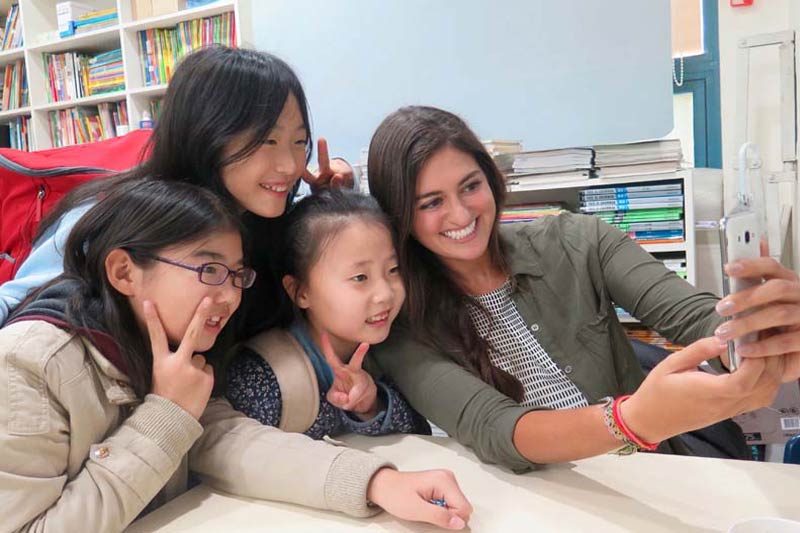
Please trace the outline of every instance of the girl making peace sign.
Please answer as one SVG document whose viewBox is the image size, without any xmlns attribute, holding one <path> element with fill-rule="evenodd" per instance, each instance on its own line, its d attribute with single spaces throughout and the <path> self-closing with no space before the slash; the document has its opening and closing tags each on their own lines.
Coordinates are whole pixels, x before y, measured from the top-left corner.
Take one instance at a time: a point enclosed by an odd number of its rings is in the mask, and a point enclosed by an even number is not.
<svg viewBox="0 0 800 533">
<path fill-rule="evenodd" d="M 394 515 L 456 529 L 463 528 L 471 510 L 451 474 L 440 472 L 398 472 L 377 456 L 269 428 L 241 416 L 230 418 L 230 409 L 209 403 L 215 377 L 201 352 L 208 351 L 241 303 L 242 291 L 254 285 L 255 272 L 244 263 L 240 219 L 232 208 L 209 190 L 172 180 L 141 180 L 122 183 L 98 202 L 75 224 L 64 249 L 64 272 L 25 299 L 0 332 L 0 507 L 3 531 L 121 531 L 145 509 L 152 509 L 186 489 L 190 469 L 211 485 L 242 496 L 281 500 L 368 516 L 382 507 Z M 445 497 L 451 508 L 433 508 L 428 499 Z M 269 472 L 270 483 L 263 483 L 264 472 Z M 366 471 L 366 487 L 358 481 Z"/>
<path fill-rule="evenodd" d="M 295 305 L 299 315 L 283 337 L 269 331 L 260 347 L 252 342 L 233 362 L 228 371 L 227 396 L 236 409 L 268 425 L 299 430 L 316 439 L 349 431 L 369 435 L 396 433 L 431 433 L 427 421 L 412 409 L 393 387 L 381 381 L 375 382 L 362 367 L 369 346 L 384 341 L 404 301 L 405 293 L 388 220 L 372 197 L 332 189 L 304 198 L 290 211 L 284 253 L 283 286 Z M 270 363 L 272 353 L 286 354 L 286 340 L 311 362 L 320 397 L 317 414 L 307 427 L 297 426 L 296 420 L 286 420 L 281 383 Z"/>
</svg>

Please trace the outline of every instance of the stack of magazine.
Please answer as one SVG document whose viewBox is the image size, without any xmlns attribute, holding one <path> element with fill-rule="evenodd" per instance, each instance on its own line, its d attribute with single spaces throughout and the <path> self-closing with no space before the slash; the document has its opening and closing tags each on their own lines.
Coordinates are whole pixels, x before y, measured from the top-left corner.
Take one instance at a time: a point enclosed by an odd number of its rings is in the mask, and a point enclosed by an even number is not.
<svg viewBox="0 0 800 533">
<path fill-rule="evenodd" d="M 584 179 L 588 179 L 592 168 L 593 152 L 591 148 L 567 148 L 563 149 L 519 152 L 515 154 L 511 172 L 507 174 L 507 186 L 509 191 L 523 191 L 544 183 L 554 183 Z"/>
<path fill-rule="evenodd" d="M 595 175 L 599 178 L 609 178 L 666 173 L 673 173 L 680 169 L 680 162 L 682 158 L 680 139 L 663 139 L 611 145 L 599 145 L 594 147 L 595 155 Z"/>
<path fill-rule="evenodd" d="M 581 213 L 593 214 L 613 225 L 641 244 L 672 243 L 683 242 L 685 238 L 683 215 L 684 196 L 681 181 L 669 181 L 659 183 L 639 185 L 596 187 L 580 191 L 579 202 Z"/>
</svg>

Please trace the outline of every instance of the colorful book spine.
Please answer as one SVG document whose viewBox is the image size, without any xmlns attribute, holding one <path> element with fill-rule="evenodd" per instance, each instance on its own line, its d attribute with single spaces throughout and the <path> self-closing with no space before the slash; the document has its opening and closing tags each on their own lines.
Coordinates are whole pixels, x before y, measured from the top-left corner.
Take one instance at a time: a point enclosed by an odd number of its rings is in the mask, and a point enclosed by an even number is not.
<svg viewBox="0 0 800 533">
<path fill-rule="evenodd" d="M 148 29 L 138 32 L 138 43 L 142 59 L 142 71 L 146 86 L 160 85 L 169 83 L 175 68 L 183 57 L 194 50 L 213 44 L 236 46 L 235 33 L 235 25 L 233 13 L 228 12 L 216 16 L 182 22 L 171 28 Z"/>
</svg>

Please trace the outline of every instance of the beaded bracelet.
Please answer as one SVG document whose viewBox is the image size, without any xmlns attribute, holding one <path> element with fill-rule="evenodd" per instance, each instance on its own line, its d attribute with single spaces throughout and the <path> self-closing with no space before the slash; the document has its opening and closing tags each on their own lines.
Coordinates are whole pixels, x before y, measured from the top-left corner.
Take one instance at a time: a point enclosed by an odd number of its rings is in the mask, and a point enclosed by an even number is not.
<svg viewBox="0 0 800 533">
<path fill-rule="evenodd" d="M 619 411 L 619 405 L 631 396 L 627 395 L 614 399 L 610 397 L 603 398 L 604 416 L 604 423 L 611 434 L 618 440 L 625 444 L 615 452 L 621 455 L 629 455 L 641 450 L 653 451 L 657 449 L 659 443 L 652 443 L 646 442 L 641 439 L 630 430 L 624 422 Z"/>
</svg>

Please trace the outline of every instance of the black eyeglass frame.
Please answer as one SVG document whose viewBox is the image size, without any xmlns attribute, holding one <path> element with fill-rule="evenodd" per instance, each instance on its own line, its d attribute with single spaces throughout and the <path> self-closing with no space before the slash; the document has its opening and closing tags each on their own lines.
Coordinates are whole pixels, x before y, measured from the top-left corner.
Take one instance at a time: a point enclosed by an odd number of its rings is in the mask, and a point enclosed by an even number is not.
<svg viewBox="0 0 800 533">
<path fill-rule="evenodd" d="M 230 269 L 227 265 L 219 262 L 207 262 L 197 266 L 190 265 L 151 254 L 147 254 L 148 257 L 154 260 L 196 272 L 200 283 L 211 286 L 218 286 L 223 285 L 232 275 L 234 288 L 245 289 L 251 288 L 254 284 L 256 279 L 256 271 L 249 267 L 245 267 L 235 270 Z M 227 271 L 226 276 L 218 283 L 210 283 L 202 278 L 204 270 L 210 265 L 221 267 Z M 253 274 L 250 282 L 246 287 L 243 283 L 245 278 L 243 272 L 249 272 Z"/>
</svg>

